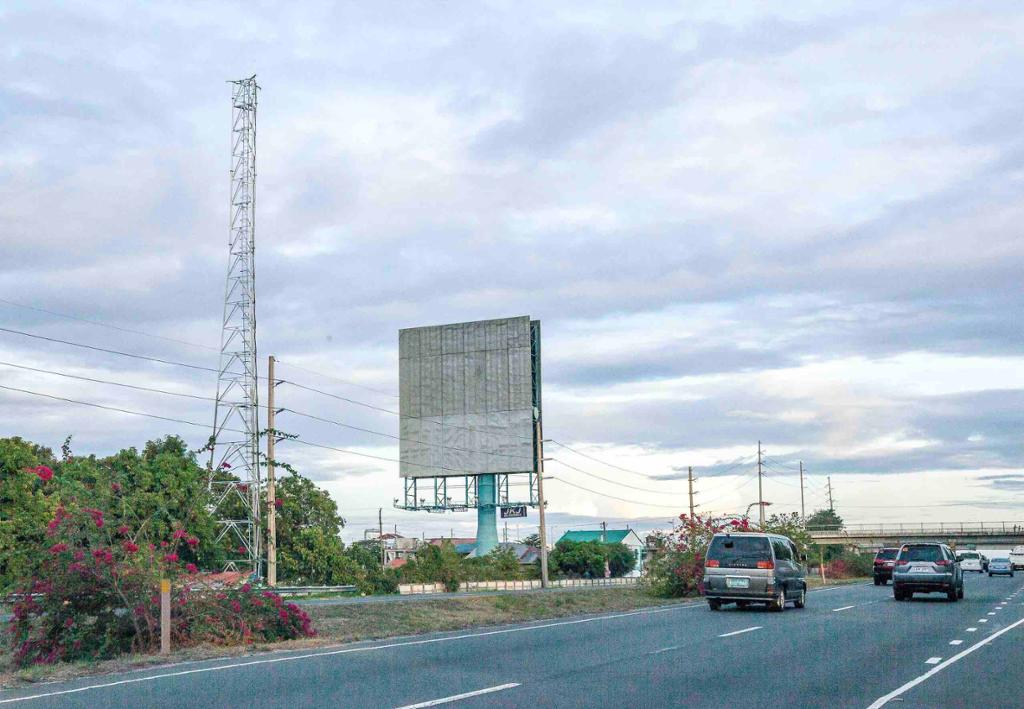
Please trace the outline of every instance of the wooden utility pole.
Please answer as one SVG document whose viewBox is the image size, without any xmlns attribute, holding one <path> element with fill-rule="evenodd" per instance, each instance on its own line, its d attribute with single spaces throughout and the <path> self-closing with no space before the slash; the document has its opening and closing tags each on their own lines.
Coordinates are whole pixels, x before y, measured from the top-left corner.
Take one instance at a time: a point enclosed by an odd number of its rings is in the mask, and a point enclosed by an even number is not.
<svg viewBox="0 0 1024 709">
<path fill-rule="evenodd" d="M 764 504 L 762 479 L 763 475 L 762 468 L 762 461 L 761 442 L 758 440 L 758 494 L 759 518 L 760 528 L 763 529 L 765 522 L 765 508 Z"/>
<path fill-rule="evenodd" d="M 804 474 L 802 461 L 799 462 L 800 476 L 801 507 L 801 516 L 802 522 L 806 520 L 805 508 L 804 489 Z"/>
<path fill-rule="evenodd" d="M 688 466 L 689 506 L 689 516 L 692 521 L 695 515 L 694 492 L 693 486 L 694 482 L 692 466 Z"/>
<path fill-rule="evenodd" d="M 170 654 L 171 627 L 171 610 L 170 593 L 171 585 L 170 580 L 166 578 L 162 578 L 160 582 L 160 612 L 161 654 Z"/>
<path fill-rule="evenodd" d="M 274 396 L 276 383 L 275 376 L 275 356 L 268 356 L 267 404 L 268 410 L 267 461 L 267 498 L 268 512 L 267 519 L 268 523 L 267 534 L 267 585 L 274 588 L 277 583 L 276 536 L 276 492 L 275 469 L 275 446 L 276 440 L 275 417 L 276 412 Z"/>
<path fill-rule="evenodd" d="M 830 476 L 827 477 L 828 485 L 827 489 L 828 493 L 829 507 L 830 511 L 834 511 L 834 505 L 832 493 L 831 480 Z"/>
<path fill-rule="evenodd" d="M 382 569 L 386 569 L 386 553 L 383 535 L 382 508 L 379 508 L 378 523 L 379 521 L 378 530 L 378 539 L 380 546 L 381 561 Z"/>
<path fill-rule="evenodd" d="M 543 437 L 541 421 L 539 414 L 535 418 L 535 430 L 536 452 L 535 470 L 537 477 L 537 484 L 539 519 L 540 552 L 541 570 L 541 588 L 548 588 L 548 564 L 546 518 L 545 513 L 545 501 L 543 489 Z"/>
</svg>

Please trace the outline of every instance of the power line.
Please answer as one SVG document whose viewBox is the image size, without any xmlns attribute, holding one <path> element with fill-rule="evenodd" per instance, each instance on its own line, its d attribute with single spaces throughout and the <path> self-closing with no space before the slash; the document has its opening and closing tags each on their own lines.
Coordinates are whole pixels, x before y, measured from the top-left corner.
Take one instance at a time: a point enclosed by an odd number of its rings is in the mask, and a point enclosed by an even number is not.
<svg viewBox="0 0 1024 709">
<path fill-rule="evenodd" d="M 192 364 L 109 349 L 36 334 L 8 328 L 0 327 L 0 331 L 55 343 L 67 345 L 115 355 L 197 370 L 216 373 L 221 373 L 218 369 Z"/>
<path fill-rule="evenodd" d="M 206 401 L 215 401 L 214 397 L 203 396 L 154 388 L 71 374 L 64 372 L 26 366 L 8 362 L 0 361 L 0 365 L 11 367 L 34 372 L 48 374 L 83 381 L 121 387 L 136 390 Z"/>
<path fill-rule="evenodd" d="M 294 368 L 341 383 L 393 398 L 399 398 L 397 395 L 370 387 L 358 383 L 321 372 L 296 364 L 277 360 L 277 364 L 282 364 Z"/>
<path fill-rule="evenodd" d="M 199 423 L 191 421 L 120 408 L 48 394 L 4 385 L 0 385 L 0 389 L 12 391 L 69 403 L 122 413 L 189 425 L 197 427 L 210 429 L 209 423 Z M 243 431 L 231 429 L 221 429 L 234 433 L 244 433 Z"/>
<path fill-rule="evenodd" d="M 37 307 L 0 298 L 0 302 L 9 306 L 21 308 L 50 315 L 127 333 L 141 335 L 170 342 L 213 351 L 219 351 L 218 348 L 151 333 L 135 329 L 114 325 L 99 321 Z"/>
<path fill-rule="evenodd" d="M 637 504 L 643 506 L 677 510 L 681 508 L 677 505 L 660 505 L 652 503 L 637 501 L 619 497 L 600 492 L 587 488 L 557 477 L 546 477 L 546 480 L 553 480 L 590 493 L 603 497 L 633 504 Z"/>
<path fill-rule="evenodd" d="M 608 479 L 585 470 L 581 469 L 556 458 L 552 458 L 550 462 L 555 462 L 572 470 L 607 483 L 627 488 L 638 491 L 655 493 L 656 494 L 683 494 L 682 491 L 676 491 L 660 490 L 635 486 L 629 484 Z"/>
</svg>

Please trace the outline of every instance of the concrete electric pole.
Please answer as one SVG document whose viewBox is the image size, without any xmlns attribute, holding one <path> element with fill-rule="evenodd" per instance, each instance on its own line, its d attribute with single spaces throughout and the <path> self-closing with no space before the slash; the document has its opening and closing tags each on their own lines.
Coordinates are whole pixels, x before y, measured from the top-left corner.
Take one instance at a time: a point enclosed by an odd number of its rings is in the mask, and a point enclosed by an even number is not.
<svg viewBox="0 0 1024 709">
<path fill-rule="evenodd" d="M 806 520 L 805 508 L 804 489 L 804 473 L 802 461 L 799 462 L 800 478 L 801 506 L 801 519 Z"/>
<path fill-rule="evenodd" d="M 763 491 L 762 480 L 763 476 L 762 467 L 762 461 L 761 442 L 758 440 L 758 482 L 759 520 L 760 528 L 763 529 L 765 522 L 765 507 L 763 497 Z"/>
<path fill-rule="evenodd" d="M 276 384 L 275 375 L 275 356 L 268 357 L 267 408 L 268 423 L 267 440 L 267 505 L 268 509 L 267 546 L 267 585 L 273 587 L 277 585 L 276 534 L 276 492 L 275 469 L 275 445 L 276 441 L 274 392 Z"/>
<path fill-rule="evenodd" d="M 832 493 L 831 481 L 831 477 L 827 475 L 827 480 L 828 484 L 827 489 L 828 494 L 829 506 L 830 511 L 834 511 L 834 503 Z"/>
<path fill-rule="evenodd" d="M 694 490 L 693 486 L 694 482 L 693 471 L 692 466 L 688 466 L 688 476 L 689 514 L 691 521 L 695 515 Z"/>
<path fill-rule="evenodd" d="M 544 494 L 543 489 L 543 468 L 544 468 L 542 427 L 539 414 L 535 418 L 536 460 L 537 487 L 538 499 L 540 547 L 541 577 L 541 588 L 548 588 L 548 566 L 547 537 Z"/>
</svg>

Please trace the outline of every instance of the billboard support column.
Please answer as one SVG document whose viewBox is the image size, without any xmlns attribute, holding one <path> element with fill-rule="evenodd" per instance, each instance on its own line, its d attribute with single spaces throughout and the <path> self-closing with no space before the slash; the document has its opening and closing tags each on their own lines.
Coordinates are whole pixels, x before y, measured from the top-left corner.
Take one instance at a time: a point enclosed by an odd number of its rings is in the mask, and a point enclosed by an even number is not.
<svg viewBox="0 0 1024 709">
<path fill-rule="evenodd" d="M 477 482 L 478 508 L 477 542 L 474 554 L 479 557 L 485 555 L 498 546 L 496 510 L 497 504 L 496 475 L 492 474 L 478 475 Z"/>
<path fill-rule="evenodd" d="M 536 415 L 535 420 L 536 460 L 535 464 L 537 476 L 537 485 L 539 520 L 540 554 L 541 570 L 541 588 L 547 588 L 549 584 L 548 571 L 547 537 L 546 532 L 545 503 L 543 488 L 543 440 L 540 416 Z"/>
</svg>

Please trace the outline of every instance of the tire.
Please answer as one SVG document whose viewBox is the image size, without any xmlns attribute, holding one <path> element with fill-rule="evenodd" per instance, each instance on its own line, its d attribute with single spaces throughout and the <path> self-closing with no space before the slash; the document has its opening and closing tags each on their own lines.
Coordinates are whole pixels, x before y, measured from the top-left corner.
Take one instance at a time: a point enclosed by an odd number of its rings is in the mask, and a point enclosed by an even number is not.
<svg viewBox="0 0 1024 709">
<path fill-rule="evenodd" d="M 901 591 L 894 589 L 894 601 L 901 602 L 905 600 L 905 596 Z"/>
<path fill-rule="evenodd" d="M 991 572 L 987 575 L 991 578 L 992 578 L 993 574 Z"/>
<path fill-rule="evenodd" d="M 874 576 L 874 585 L 876 586 L 880 586 L 881 584 L 881 579 L 876 576 L 875 578 Z"/>
<path fill-rule="evenodd" d="M 960 600 L 964 598 L 964 589 L 962 584 L 958 589 L 957 594 L 957 600 Z"/>
<path fill-rule="evenodd" d="M 794 607 L 797 609 L 801 609 L 805 608 L 806 604 L 806 593 L 807 595 L 806 587 L 802 587 L 800 591 L 798 598 L 794 602 Z"/>
<path fill-rule="evenodd" d="M 784 611 L 786 602 L 784 589 L 780 589 L 773 603 L 769 607 L 774 612 L 782 613 Z"/>
<path fill-rule="evenodd" d="M 711 611 L 719 611 L 721 607 L 721 601 L 717 599 L 708 599 L 708 604 Z"/>
<path fill-rule="evenodd" d="M 957 591 L 955 587 L 952 587 L 947 593 L 947 600 L 951 602 L 956 602 L 958 599 L 958 595 Z"/>
</svg>

